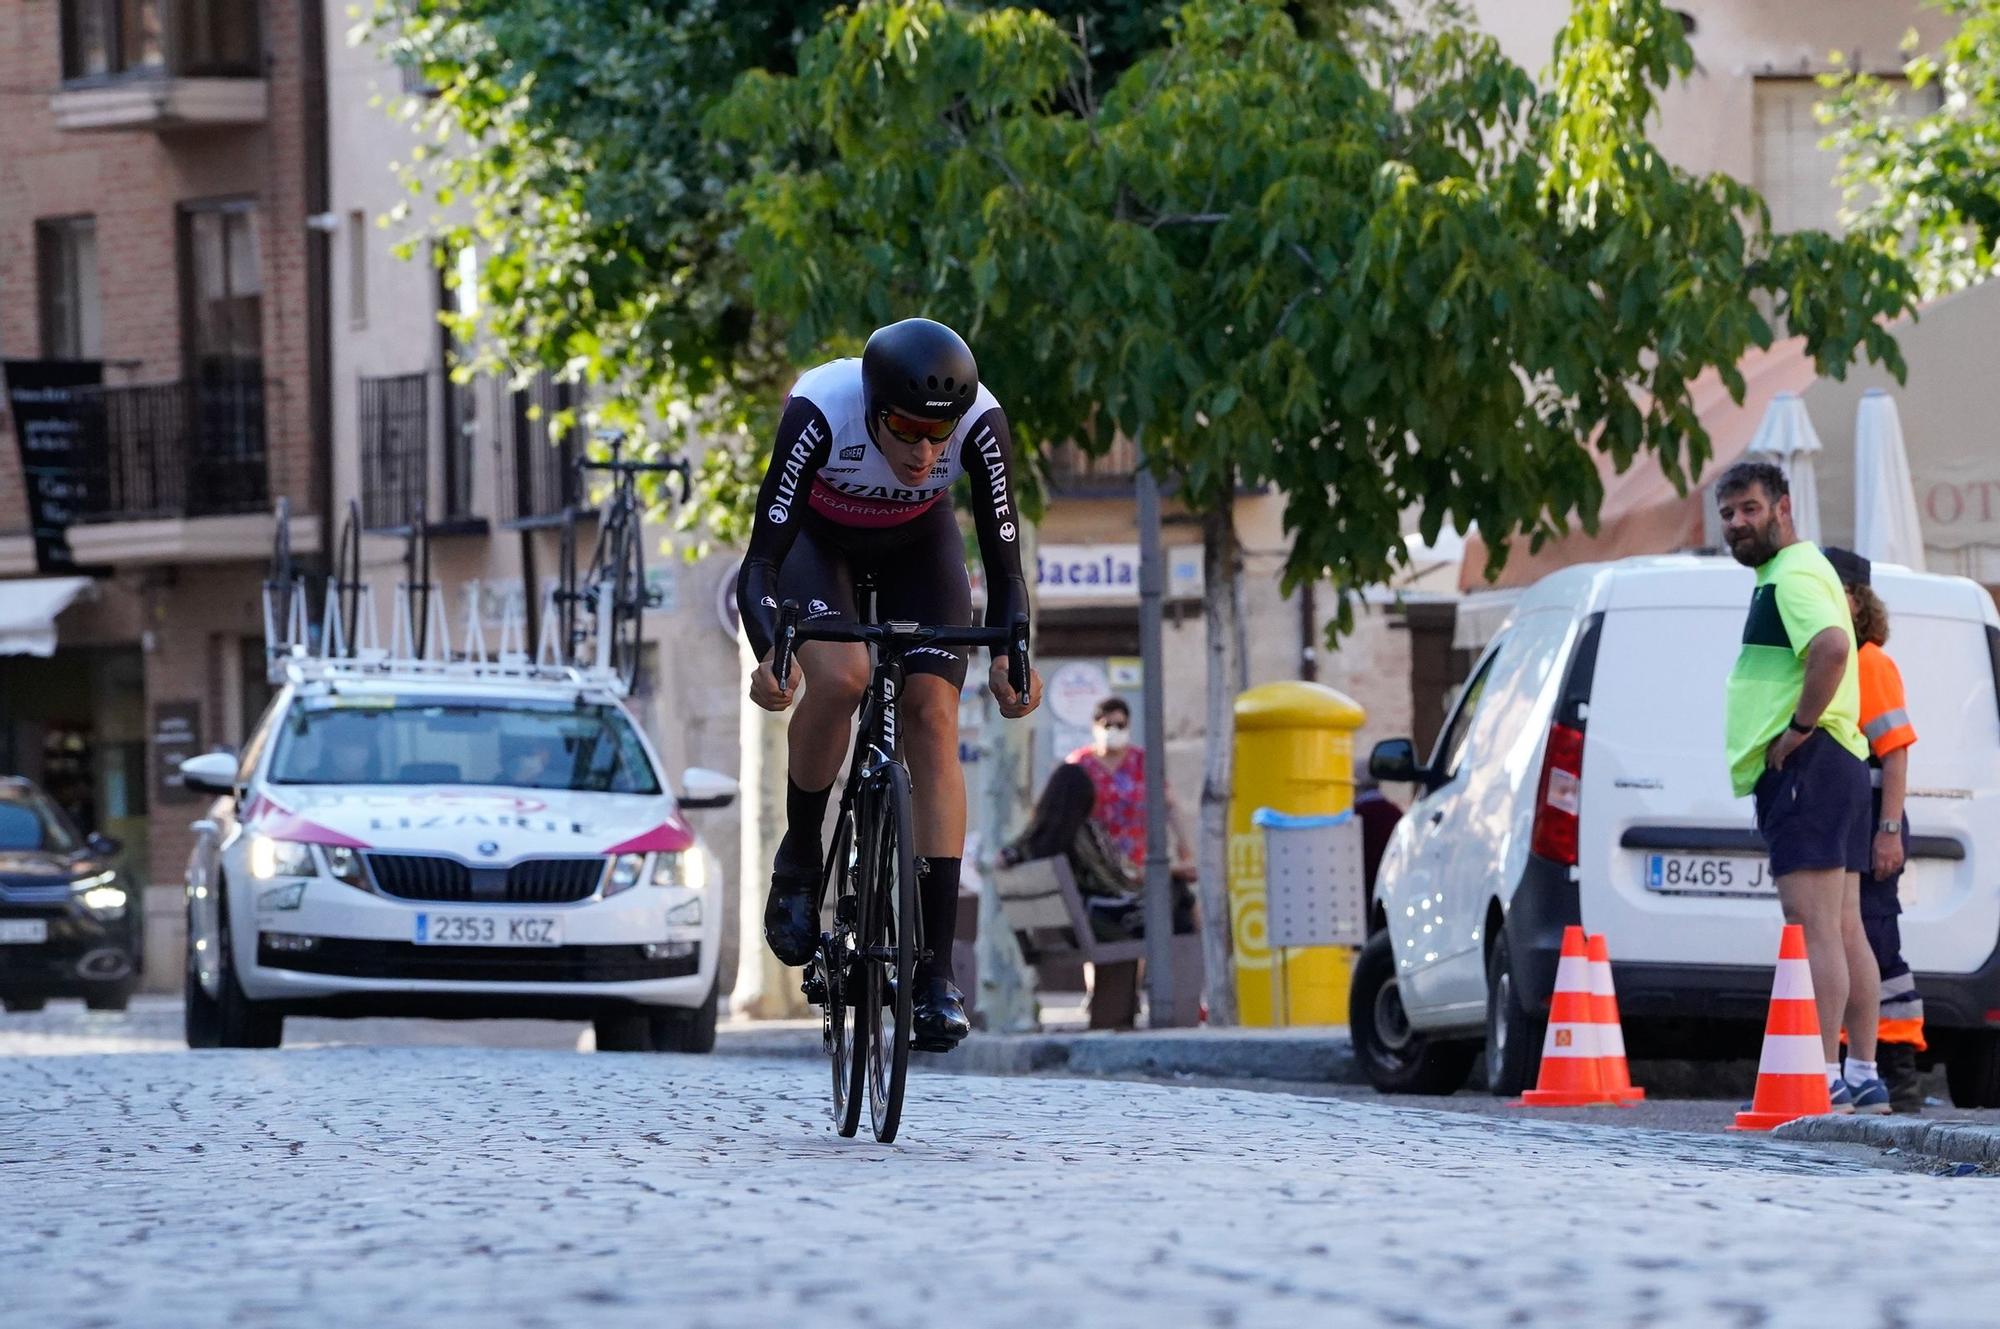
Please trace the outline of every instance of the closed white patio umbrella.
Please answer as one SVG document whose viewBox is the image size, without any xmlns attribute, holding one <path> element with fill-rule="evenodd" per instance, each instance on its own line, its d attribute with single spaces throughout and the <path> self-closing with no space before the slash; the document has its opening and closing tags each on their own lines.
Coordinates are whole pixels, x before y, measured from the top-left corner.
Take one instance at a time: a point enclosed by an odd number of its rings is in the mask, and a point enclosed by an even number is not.
<svg viewBox="0 0 2000 1329">
<path fill-rule="evenodd" d="M 1901 565 L 1921 572 L 1925 566 L 1924 541 L 1898 412 L 1892 395 L 1881 389 L 1869 389 L 1860 400 L 1856 417 L 1855 522 L 1856 551 L 1873 561 Z"/>
<path fill-rule="evenodd" d="M 1791 504 L 1796 534 L 1802 539 L 1819 543 L 1821 528 L 1815 457 L 1823 449 L 1800 395 L 1785 391 L 1773 398 L 1745 455 L 1775 462 L 1786 474 L 1791 494 Z"/>
</svg>

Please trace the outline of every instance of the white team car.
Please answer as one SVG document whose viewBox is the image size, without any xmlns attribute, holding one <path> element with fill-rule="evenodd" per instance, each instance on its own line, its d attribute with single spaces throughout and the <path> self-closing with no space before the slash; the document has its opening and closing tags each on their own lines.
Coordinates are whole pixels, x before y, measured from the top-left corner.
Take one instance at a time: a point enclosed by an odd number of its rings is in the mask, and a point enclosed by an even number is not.
<svg viewBox="0 0 2000 1329">
<path fill-rule="evenodd" d="M 238 757 L 214 752 L 181 764 L 187 785 L 222 796 L 198 831 L 187 877 L 186 1038 L 191 1047 L 277 1047 L 286 1015 L 591 1018 L 600 1050 L 710 1050 L 715 1036 L 722 881 L 718 859 L 682 817 L 686 810 L 727 806 L 737 784 L 717 772 L 689 769 L 678 798 L 662 779 L 657 756 L 615 693 L 572 680 L 378 676 L 296 678 L 282 688 Z"/>
</svg>

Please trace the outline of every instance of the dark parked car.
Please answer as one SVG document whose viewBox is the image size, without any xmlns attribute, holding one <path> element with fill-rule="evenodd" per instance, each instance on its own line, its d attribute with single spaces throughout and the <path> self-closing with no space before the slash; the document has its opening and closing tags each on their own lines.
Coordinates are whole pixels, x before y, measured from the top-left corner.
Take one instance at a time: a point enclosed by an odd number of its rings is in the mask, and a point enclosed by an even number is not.
<svg viewBox="0 0 2000 1329">
<path fill-rule="evenodd" d="M 0 1002 L 7 1011 L 37 1010 L 52 996 L 81 996 L 91 1009 L 123 1010 L 140 975 L 143 911 L 141 894 L 126 881 L 115 860 L 120 844 L 102 835 L 81 836 L 60 808 L 29 780 L 0 776 Z"/>
</svg>

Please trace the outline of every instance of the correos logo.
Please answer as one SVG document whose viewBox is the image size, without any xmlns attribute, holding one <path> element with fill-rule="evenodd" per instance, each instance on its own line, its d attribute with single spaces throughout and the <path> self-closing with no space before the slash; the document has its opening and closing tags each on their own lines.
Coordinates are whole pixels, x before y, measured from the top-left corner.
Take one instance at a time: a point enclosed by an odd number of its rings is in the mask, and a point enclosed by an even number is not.
<svg viewBox="0 0 2000 1329">
<path fill-rule="evenodd" d="M 1003 522 L 999 528 L 999 534 L 1003 541 L 1012 543 L 1016 538 L 1017 531 L 1015 524 L 1011 522 Z"/>
<path fill-rule="evenodd" d="M 788 519 L 788 510 L 783 504 L 773 504 L 767 510 L 767 518 L 775 524 L 784 524 Z"/>
</svg>

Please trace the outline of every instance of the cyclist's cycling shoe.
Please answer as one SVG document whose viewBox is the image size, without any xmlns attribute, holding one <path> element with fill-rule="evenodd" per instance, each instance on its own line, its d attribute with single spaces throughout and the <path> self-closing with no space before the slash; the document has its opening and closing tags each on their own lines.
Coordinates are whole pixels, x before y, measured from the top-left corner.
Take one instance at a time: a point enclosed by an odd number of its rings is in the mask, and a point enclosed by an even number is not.
<svg viewBox="0 0 2000 1329">
<path fill-rule="evenodd" d="M 931 1052 L 949 1052 L 970 1032 L 970 1023 L 964 1008 L 962 994 L 951 982 L 941 978 L 919 979 L 913 998 L 912 1045 L 919 1050 Z"/>
<path fill-rule="evenodd" d="M 818 920 L 813 905 L 816 882 L 812 877 L 785 872 L 774 872 L 764 918 L 764 936 L 774 955 L 786 966 L 801 966 L 811 959 L 819 940 Z"/>
</svg>

